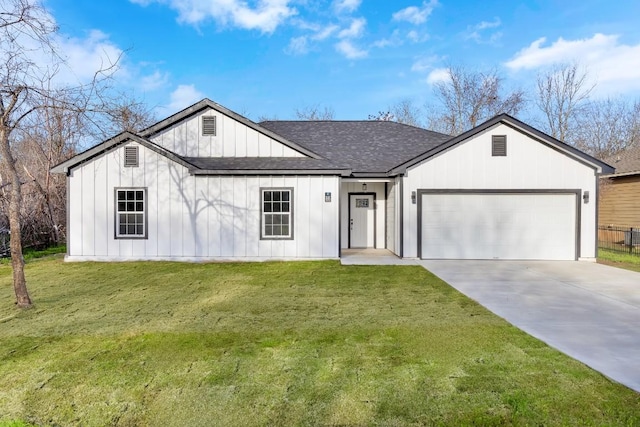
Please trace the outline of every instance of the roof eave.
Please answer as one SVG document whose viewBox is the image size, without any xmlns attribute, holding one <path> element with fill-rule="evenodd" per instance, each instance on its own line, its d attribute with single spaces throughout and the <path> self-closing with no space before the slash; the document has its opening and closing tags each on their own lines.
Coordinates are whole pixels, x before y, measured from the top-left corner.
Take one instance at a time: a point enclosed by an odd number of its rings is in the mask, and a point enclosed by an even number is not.
<svg viewBox="0 0 640 427">
<path fill-rule="evenodd" d="M 350 176 L 352 170 L 344 169 L 319 169 L 315 170 L 303 169 L 192 169 L 191 172 L 194 175 L 323 175 L 346 176 Z"/>
<path fill-rule="evenodd" d="M 97 157 L 129 141 L 133 141 L 148 148 L 165 157 L 170 159 L 179 164 L 191 170 L 197 167 L 172 152 L 136 134 L 126 131 L 87 150 L 51 168 L 51 173 L 62 173 L 69 174 L 72 169 Z"/>
</svg>

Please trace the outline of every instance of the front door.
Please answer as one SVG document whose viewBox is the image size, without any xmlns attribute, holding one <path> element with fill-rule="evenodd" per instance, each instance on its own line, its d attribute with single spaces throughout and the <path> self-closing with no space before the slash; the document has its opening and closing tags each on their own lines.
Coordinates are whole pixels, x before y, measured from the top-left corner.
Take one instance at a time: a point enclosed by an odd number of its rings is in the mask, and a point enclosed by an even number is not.
<svg viewBox="0 0 640 427">
<path fill-rule="evenodd" d="M 375 246 L 374 239 L 374 196 L 369 194 L 350 194 L 350 201 L 349 247 L 354 248 L 367 248 Z"/>
</svg>

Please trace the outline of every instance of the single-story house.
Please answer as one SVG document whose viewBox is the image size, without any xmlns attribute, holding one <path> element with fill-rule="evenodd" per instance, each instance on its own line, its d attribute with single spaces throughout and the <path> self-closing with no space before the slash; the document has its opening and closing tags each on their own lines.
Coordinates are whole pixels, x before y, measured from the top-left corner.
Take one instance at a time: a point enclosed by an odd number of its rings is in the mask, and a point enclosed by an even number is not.
<svg viewBox="0 0 640 427">
<path fill-rule="evenodd" d="M 624 150 L 606 159 L 605 162 L 615 167 L 615 173 L 601 175 L 601 190 L 599 208 L 599 224 L 603 226 L 624 227 L 640 227 L 640 147 L 633 147 Z"/>
<path fill-rule="evenodd" d="M 597 198 L 599 174 L 614 172 L 610 166 L 507 115 L 499 115 L 457 137 L 389 121 L 270 121 L 256 123 L 206 98 L 136 134 L 126 131 L 54 167 L 52 171 L 67 174 L 68 202 L 67 260 L 182 260 L 187 261 L 339 258 L 345 248 L 385 248 L 400 257 L 439 259 L 594 259 L 596 255 Z"/>
</svg>

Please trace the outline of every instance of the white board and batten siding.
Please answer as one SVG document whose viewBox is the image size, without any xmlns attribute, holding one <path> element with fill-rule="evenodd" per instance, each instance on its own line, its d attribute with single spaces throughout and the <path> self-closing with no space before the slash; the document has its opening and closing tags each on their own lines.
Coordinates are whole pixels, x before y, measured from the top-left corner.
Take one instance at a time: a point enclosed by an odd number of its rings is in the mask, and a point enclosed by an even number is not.
<svg viewBox="0 0 640 427">
<path fill-rule="evenodd" d="M 404 179 L 403 221 L 404 229 L 404 257 L 418 257 L 418 203 L 412 204 L 411 191 L 430 190 L 539 190 L 541 194 L 548 190 L 580 190 L 578 197 L 580 205 L 578 222 L 580 236 L 579 257 L 585 259 L 595 258 L 596 178 L 594 169 L 532 138 L 526 134 L 500 123 L 478 134 L 454 147 L 408 169 Z M 507 156 L 492 156 L 492 135 L 507 135 Z M 561 205 L 575 203 L 576 196 L 568 195 L 557 200 Z M 590 192 L 590 202 L 584 205 L 581 196 L 586 191 Z M 575 208 L 570 208 L 563 221 L 569 221 L 569 217 L 575 214 Z M 435 198 L 429 200 L 427 195 L 422 203 L 435 202 Z M 564 225 L 569 228 L 576 223 L 575 219 Z M 470 202 L 464 209 L 472 209 L 474 205 Z M 544 204 L 550 200 L 542 198 L 538 202 Z M 476 199 L 477 203 L 486 204 L 486 200 Z M 543 215 L 554 216 L 553 210 Z M 549 227 L 546 231 L 554 233 L 553 227 Z M 452 198 L 442 201 L 450 202 Z"/>
<path fill-rule="evenodd" d="M 304 155 L 264 134 L 249 127 L 233 118 L 211 109 L 207 109 L 154 135 L 150 139 L 157 144 L 171 151 L 180 156 L 191 157 L 304 157 Z M 216 116 L 216 135 L 202 135 L 202 116 Z"/>
<path fill-rule="evenodd" d="M 340 194 L 339 176 L 192 176 L 186 168 L 139 144 L 139 167 L 124 167 L 124 146 L 119 147 L 72 170 L 69 179 L 69 220 L 71 224 L 68 243 L 68 260 L 191 260 L 198 261 L 236 259 L 240 260 L 337 258 L 339 254 L 339 202 L 337 197 L 325 203 L 325 193 Z M 261 188 L 293 188 L 293 240 L 260 240 Z M 147 189 L 147 220 L 148 230 L 146 239 L 115 239 L 115 187 L 143 187 Z"/>
</svg>

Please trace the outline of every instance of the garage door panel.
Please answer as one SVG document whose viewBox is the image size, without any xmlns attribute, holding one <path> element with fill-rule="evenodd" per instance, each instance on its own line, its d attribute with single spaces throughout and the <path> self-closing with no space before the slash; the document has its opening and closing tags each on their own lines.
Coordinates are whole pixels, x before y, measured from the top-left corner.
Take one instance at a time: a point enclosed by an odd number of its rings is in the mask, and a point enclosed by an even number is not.
<svg viewBox="0 0 640 427">
<path fill-rule="evenodd" d="M 457 194 L 422 194 L 422 221 L 421 240 L 422 258 L 449 259 L 575 259 L 575 194 L 541 194 L 533 193 L 521 194 L 485 193 Z"/>
</svg>

